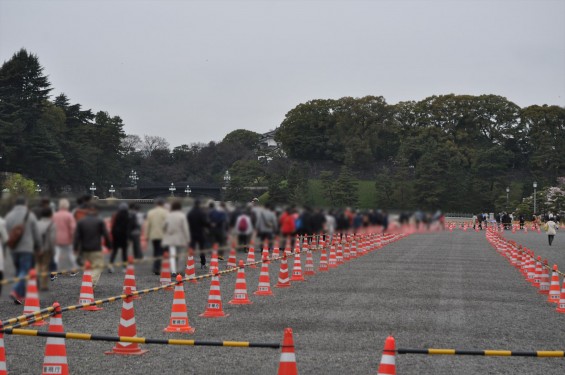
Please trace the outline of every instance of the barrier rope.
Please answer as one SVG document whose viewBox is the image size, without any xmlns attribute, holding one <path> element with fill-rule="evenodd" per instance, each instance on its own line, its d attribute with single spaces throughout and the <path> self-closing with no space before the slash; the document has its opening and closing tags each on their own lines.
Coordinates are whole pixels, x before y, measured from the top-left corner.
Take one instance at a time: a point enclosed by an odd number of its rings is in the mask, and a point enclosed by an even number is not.
<svg viewBox="0 0 565 375">
<path fill-rule="evenodd" d="M 174 339 L 160 339 L 140 337 L 114 336 L 104 336 L 85 333 L 69 332 L 46 332 L 42 331 L 13 328 L 6 328 L 1 330 L 4 334 L 40 337 L 51 337 L 75 340 L 119 342 L 143 344 L 178 345 L 183 346 L 205 346 L 228 347 L 251 348 L 264 348 L 279 349 L 284 346 L 279 343 L 258 343 L 243 341 L 210 341 L 196 340 Z"/>
<path fill-rule="evenodd" d="M 85 307 L 96 306 L 117 301 L 122 300 L 129 296 L 135 296 L 159 291 L 177 285 L 176 281 L 160 286 L 132 292 L 130 295 L 123 294 L 102 299 L 87 303 L 68 306 L 60 308 L 62 312 L 71 311 Z M 35 312 L 4 320 L 1 321 L 2 326 L 6 326 L 13 325 L 19 322 L 23 322 L 32 319 L 34 319 L 46 313 L 52 313 L 55 309 L 51 306 Z M 194 280 L 202 280 L 210 278 L 214 276 L 219 276 L 231 273 L 235 273 L 239 270 L 240 266 L 236 266 L 226 270 L 219 271 L 215 274 L 209 273 L 204 275 L 193 277 L 186 277 L 182 278 L 183 283 Z M 285 257 L 290 258 L 307 251 L 317 251 L 322 248 L 318 245 L 305 250 L 299 249 L 286 255 L 283 249 L 283 254 L 276 257 L 267 257 L 267 262 L 277 262 Z M 260 260 L 243 264 L 243 268 L 255 265 L 262 264 L 264 260 Z M 326 246 L 330 246 L 330 244 L 326 242 Z"/>
<path fill-rule="evenodd" d="M 48 276 L 50 277 L 71 274 L 75 274 L 85 270 L 85 266 L 74 268 L 58 271 L 51 272 L 45 271 L 36 273 L 37 277 L 44 277 Z M 22 281 L 26 281 L 30 279 L 29 275 L 22 277 L 16 277 L 0 280 L 0 286 L 16 283 Z M 157 257 L 145 257 L 142 259 L 134 259 L 133 263 L 135 264 L 150 263 L 159 260 L 163 260 L 165 256 L 161 256 Z M 218 247 L 217 250 L 222 251 L 230 250 L 233 248 L 237 250 L 252 247 L 248 245 L 234 245 L 236 246 L 226 245 L 227 246 Z M 103 269 L 110 269 L 113 267 L 124 267 L 128 265 L 128 261 L 122 262 L 105 263 Z M 307 236 L 300 236 L 299 238 L 300 242 L 304 239 L 315 239 L 319 235 L 309 235 Z M 213 246 L 212 247 L 196 251 L 208 254 L 215 250 Z M 174 257 L 176 259 L 185 255 L 177 253 Z"/>
<path fill-rule="evenodd" d="M 76 310 L 84 307 L 97 306 L 107 303 L 109 303 L 124 299 L 129 296 L 135 296 L 155 292 L 178 285 L 177 281 L 176 281 L 156 287 L 148 288 L 143 290 L 135 291 L 128 295 L 124 294 L 105 298 L 88 303 L 68 306 L 61 308 L 62 312 Z M 4 320 L 1 322 L 2 326 L 6 326 L 15 324 L 19 322 L 23 322 L 32 318 L 35 318 L 43 314 L 53 312 L 54 308 L 51 306 L 35 312 Z M 210 278 L 217 275 L 218 276 L 237 272 L 240 266 L 236 266 L 226 270 L 220 271 L 214 274 L 210 273 L 204 275 L 193 277 L 184 277 L 181 281 L 186 282 L 194 280 L 202 280 Z M 275 262 L 285 258 L 283 257 L 291 258 L 305 251 L 300 250 L 297 252 L 293 252 L 288 255 L 284 254 L 278 257 L 268 257 L 267 262 Z M 262 264 L 263 260 L 243 264 L 243 268 L 255 265 Z M 308 249 L 315 251 L 319 249 L 316 246 L 316 249 Z"/>
<path fill-rule="evenodd" d="M 446 349 L 402 349 L 398 348 L 396 352 L 399 354 L 412 354 L 435 355 L 460 355 L 483 356 L 507 356 L 530 357 L 565 357 L 565 351 L 520 351 L 498 350 L 468 350 Z"/>
</svg>

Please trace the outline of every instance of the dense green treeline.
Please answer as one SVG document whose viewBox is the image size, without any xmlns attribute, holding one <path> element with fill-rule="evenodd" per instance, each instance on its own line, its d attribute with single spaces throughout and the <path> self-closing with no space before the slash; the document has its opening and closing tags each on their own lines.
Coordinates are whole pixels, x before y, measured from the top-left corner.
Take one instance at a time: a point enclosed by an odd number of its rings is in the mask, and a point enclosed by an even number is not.
<svg viewBox="0 0 565 375">
<path fill-rule="evenodd" d="M 36 56 L 22 49 L 0 67 L 0 171 L 19 173 L 38 183 L 51 195 L 64 192 L 85 193 L 93 181 L 99 189 L 99 195 L 104 196 L 111 183 L 117 187 L 184 182 L 195 184 L 223 184 L 224 173 L 229 169 L 231 179 L 227 191 L 227 199 L 246 201 L 255 194 L 245 187 L 260 186 L 268 188 L 268 199 L 274 203 L 323 204 L 334 206 L 376 206 L 384 208 L 417 208 L 471 211 L 505 208 L 507 185 L 511 189 L 510 206 L 515 207 L 532 194 L 532 181 L 538 181 L 540 187 L 560 186 L 565 175 L 565 108 L 545 105 L 522 108 L 502 97 L 493 95 L 451 95 L 433 96 L 423 100 L 388 104 L 383 97 L 343 98 L 335 100 L 314 100 L 300 104 L 289 112 L 275 134 L 283 150 L 274 150 L 260 146 L 260 134 L 241 129 L 228 133 L 222 141 L 171 147 L 165 139 L 157 135 L 126 135 L 121 117 L 102 111 L 95 112 L 71 101 L 64 93 L 53 96 L 53 89 Z M 139 182 L 130 178 L 131 170 L 136 171 Z M 561 196 L 560 189 L 554 190 L 554 195 Z M 374 187 L 368 192 L 368 180 Z"/>
<path fill-rule="evenodd" d="M 376 179 L 376 204 L 381 207 L 408 208 L 420 207 L 429 209 L 439 207 L 450 210 L 474 210 L 505 206 L 500 202 L 507 186 L 512 187 L 513 197 L 524 197 L 530 195 L 533 189 L 531 182 L 536 181 L 544 187 L 558 185 L 558 177 L 565 176 L 565 108 L 545 105 L 522 108 L 502 97 L 493 95 L 453 95 L 431 96 L 419 102 L 412 101 L 389 105 L 383 97 L 343 98 L 336 100 L 314 100 L 299 105 L 288 112 L 277 133 L 277 137 L 289 157 L 308 161 L 315 164 L 323 160 L 346 166 L 355 174 L 366 179 Z M 516 188 L 522 189 L 517 195 Z"/>
</svg>

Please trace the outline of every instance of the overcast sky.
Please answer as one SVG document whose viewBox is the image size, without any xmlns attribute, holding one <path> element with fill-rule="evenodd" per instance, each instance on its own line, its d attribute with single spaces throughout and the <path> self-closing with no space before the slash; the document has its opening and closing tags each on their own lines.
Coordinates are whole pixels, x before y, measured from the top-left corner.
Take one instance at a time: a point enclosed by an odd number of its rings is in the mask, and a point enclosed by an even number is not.
<svg viewBox="0 0 565 375">
<path fill-rule="evenodd" d="M 64 92 L 71 100 L 95 111 L 103 110 L 123 118 L 126 133 L 164 136 L 172 146 L 221 139 L 230 131 L 240 128 L 263 132 L 276 128 L 290 109 L 307 100 L 348 96 L 383 95 L 389 103 L 408 100 L 419 100 L 435 94 L 495 94 L 504 96 L 519 105 L 550 104 L 565 105 L 565 0 L 503 1 L 425 1 L 147 1 L 51 1 L 0 0 L 0 59 L 3 63 L 22 47 L 38 56 L 54 88 L 53 95 Z"/>
</svg>

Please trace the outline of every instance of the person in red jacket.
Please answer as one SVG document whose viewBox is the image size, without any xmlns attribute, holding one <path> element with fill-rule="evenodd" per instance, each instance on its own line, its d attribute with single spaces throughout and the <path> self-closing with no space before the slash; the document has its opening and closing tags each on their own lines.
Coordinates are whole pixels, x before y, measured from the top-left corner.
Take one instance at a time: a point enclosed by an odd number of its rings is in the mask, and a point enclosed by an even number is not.
<svg viewBox="0 0 565 375">
<path fill-rule="evenodd" d="M 295 217 L 293 208 L 289 207 L 282 213 L 279 219 L 279 225 L 282 237 L 284 241 L 281 245 L 285 245 L 287 240 L 290 239 L 291 243 L 291 248 L 295 247 L 294 246 L 295 234 L 296 232 Z"/>
</svg>

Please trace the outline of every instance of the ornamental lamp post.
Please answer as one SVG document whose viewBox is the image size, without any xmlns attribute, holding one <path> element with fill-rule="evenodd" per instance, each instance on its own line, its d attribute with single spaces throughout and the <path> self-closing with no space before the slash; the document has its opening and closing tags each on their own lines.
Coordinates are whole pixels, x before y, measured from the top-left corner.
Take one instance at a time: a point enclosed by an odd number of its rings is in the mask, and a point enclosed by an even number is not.
<svg viewBox="0 0 565 375">
<path fill-rule="evenodd" d="M 42 192 L 41 186 L 38 184 L 37 183 L 35 190 L 36 193 L 39 194 Z"/>
<path fill-rule="evenodd" d="M 94 196 L 96 189 L 96 187 L 93 181 L 89 189 L 91 191 L 91 195 Z"/>
<path fill-rule="evenodd" d="M 183 191 L 185 192 L 187 197 L 189 197 L 191 192 L 190 186 L 188 185 L 187 185 L 185 190 Z"/>
<path fill-rule="evenodd" d="M 174 197 L 174 193 L 176 190 L 176 186 L 175 188 L 174 183 L 171 183 L 170 188 L 169 186 L 169 190 L 171 193 L 171 197 Z"/>
<path fill-rule="evenodd" d="M 231 179 L 231 177 L 229 173 L 229 170 L 226 170 L 226 171 L 223 178 L 224 182 L 225 187 L 226 186 L 230 183 Z"/>
<path fill-rule="evenodd" d="M 114 198 L 114 194 L 116 190 L 115 189 L 113 185 L 113 183 L 110 187 L 109 192 L 111 194 L 111 198 Z"/>
<path fill-rule="evenodd" d="M 506 187 L 506 209 L 508 212 L 509 198 L 509 194 L 510 188 L 508 187 Z"/>
<path fill-rule="evenodd" d="M 536 190 L 538 185 L 537 182 L 534 181 L 533 183 L 534 193 L 534 214 L 535 216 L 537 212 L 536 197 Z"/>
</svg>

